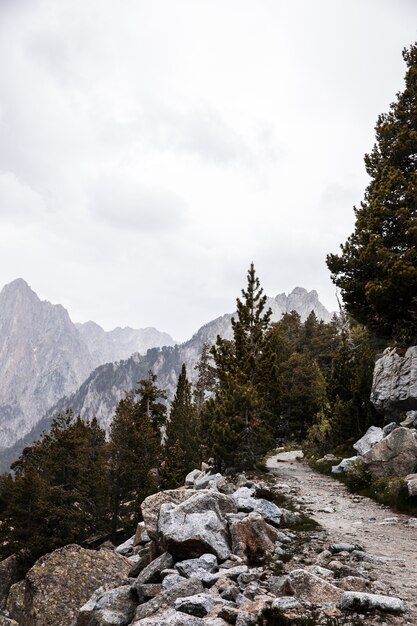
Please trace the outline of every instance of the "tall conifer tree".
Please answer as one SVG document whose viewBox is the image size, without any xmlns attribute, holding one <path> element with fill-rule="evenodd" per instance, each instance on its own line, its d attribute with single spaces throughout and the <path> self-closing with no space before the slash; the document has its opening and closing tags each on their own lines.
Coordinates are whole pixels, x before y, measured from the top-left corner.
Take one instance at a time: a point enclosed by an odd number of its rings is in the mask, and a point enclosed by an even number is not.
<svg viewBox="0 0 417 626">
<path fill-rule="evenodd" d="M 172 488 L 181 483 L 188 472 L 199 465 L 199 449 L 200 445 L 197 413 L 192 401 L 192 389 L 187 377 L 185 364 L 183 364 L 179 377 L 175 396 L 172 402 L 169 421 L 167 426 L 164 450 L 164 467 L 162 473 L 164 488 Z"/>
<path fill-rule="evenodd" d="M 407 68 L 404 91 L 398 94 L 388 113 L 379 116 L 376 126 L 376 143 L 371 153 L 365 156 L 365 167 L 371 179 L 360 207 L 355 209 L 356 222 L 354 232 L 342 246 L 340 255 L 330 254 L 327 258 L 327 264 L 332 273 L 333 282 L 340 288 L 347 311 L 359 322 L 365 325 L 378 336 L 387 339 L 395 338 L 400 345 L 408 345 L 417 341 L 417 43 L 402 52 Z"/>
<path fill-rule="evenodd" d="M 273 355 L 267 337 L 272 310 L 265 310 L 266 299 L 252 263 L 248 272 L 246 289 L 242 291 L 243 300 L 237 299 L 237 317 L 232 319 L 233 340 L 226 340 L 218 337 L 212 352 L 216 370 L 217 384 L 214 397 L 207 402 L 206 419 L 209 424 L 211 447 L 215 462 L 218 467 L 232 466 L 241 467 L 251 467 L 268 448 L 271 443 L 271 409 L 269 398 L 271 387 L 270 383 L 274 375 L 274 366 Z"/>
</svg>

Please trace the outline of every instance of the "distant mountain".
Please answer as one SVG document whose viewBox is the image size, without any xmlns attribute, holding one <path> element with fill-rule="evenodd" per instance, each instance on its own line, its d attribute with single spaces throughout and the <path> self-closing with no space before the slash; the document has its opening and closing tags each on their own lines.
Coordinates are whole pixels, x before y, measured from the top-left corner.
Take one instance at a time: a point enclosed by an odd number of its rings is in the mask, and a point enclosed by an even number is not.
<svg viewBox="0 0 417 626">
<path fill-rule="evenodd" d="M 179 345 L 149 349 L 145 355 L 133 354 L 130 358 L 113 363 L 104 364 L 92 371 L 76 391 L 60 399 L 33 428 L 24 439 L 17 442 L 12 448 L 3 451 L 3 459 L 0 463 L 0 471 L 7 469 L 7 464 L 17 458 L 24 446 L 37 439 L 43 430 L 47 430 L 54 416 L 70 407 L 75 413 L 86 419 L 96 416 L 102 426 L 108 429 L 117 404 L 127 390 L 134 388 L 140 379 L 145 377 L 150 369 L 157 374 L 159 386 L 167 390 L 169 399 L 173 397 L 182 363 L 186 364 L 188 374 L 191 380 L 195 380 L 196 375 L 195 366 L 201 354 L 204 342 L 211 344 L 215 342 L 217 335 L 227 338 L 232 336 L 231 323 L 232 314 L 226 314 L 201 327 L 189 341 Z M 326 321 L 331 320 L 331 315 L 320 302 L 315 291 L 308 292 L 298 286 L 290 295 L 281 294 L 273 298 L 268 298 L 267 305 L 273 310 L 272 321 L 278 321 L 284 312 L 297 311 L 303 322 L 313 310 L 319 319 Z"/>
<path fill-rule="evenodd" d="M 40 299 L 24 280 L 20 278 L 2 288 L 0 295 L 0 448 L 9 446 L 26 434 L 59 399 L 75 391 L 96 367 L 106 362 L 123 359 L 138 351 L 145 353 L 150 347 L 175 344 L 171 337 L 152 328 L 137 330 L 121 327 L 107 333 L 93 321 L 80 325 L 73 324 L 65 308 Z"/>
<path fill-rule="evenodd" d="M 99 325 L 92 321 L 89 321 L 83 324 L 75 324 L 82 338 L 87 346 L 91 356 L 97 365 L 112 362 L 123 359 L 126 359 L 134 353 L 146 354 L 147 350 L 154 347 L 171 346 L 177 344 L 168 333 L 161 332 L 152 327 L 141 329 L 135 329 L 128 327 L 123 328 L 118 327 L 111 331 L 104 331 Z"/>
</svg>

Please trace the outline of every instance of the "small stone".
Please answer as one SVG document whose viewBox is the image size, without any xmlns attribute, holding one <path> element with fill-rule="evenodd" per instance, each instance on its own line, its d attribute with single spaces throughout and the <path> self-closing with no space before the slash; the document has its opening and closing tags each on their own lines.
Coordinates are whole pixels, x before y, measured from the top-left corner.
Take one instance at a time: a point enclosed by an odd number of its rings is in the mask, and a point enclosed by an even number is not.
<svg viewBox="0 0 417 626">
<path fill-rule="evenodd" d="M 205 617 L 213 607 L 218 603 L 213 595 L 204 593 L 194 595 L 185 597 L 180 597 L 176 599 L 174 604 L 175 610 L 198 617 Z"/>
<path fill-rule="evenodd" d="M 133 536 L 117 547 L 116 547 L 115 551 L 119 554 L 124 555 L 124 556 L 133 552 L 134 540 L 135 542 L 135 536 Z"/>
<path fill-rule="evenodd" d="M 340 606 L 344 610 L 349 610 L 361 613 L 366 613 L 375 610 L 379 610 L 383 612 L 398 614 L 404 612 L 404 604 L 399 598 L 382 595 L 351 591 L 344 591 L 341 597 Z"/>
<path fill-rule="evenodd" d="M 301 604 L 296 599 L 291 596 L 284 596 L 273 600 L 271 609 L 276 609 L 284 611 L 294 609 L 300 608 Z"/>
</svg>

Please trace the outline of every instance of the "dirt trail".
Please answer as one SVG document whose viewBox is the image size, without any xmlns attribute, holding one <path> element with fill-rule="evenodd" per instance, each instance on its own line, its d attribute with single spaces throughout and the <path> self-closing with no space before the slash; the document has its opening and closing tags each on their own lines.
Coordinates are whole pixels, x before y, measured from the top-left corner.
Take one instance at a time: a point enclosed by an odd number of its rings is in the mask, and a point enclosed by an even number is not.
<svg viewBox="0 0 417 626">
<path fill-rule="evenodd" d="M 328 532 L 330 542 L 358 543 L 370 554 L 391 559 L 375 563 L 373 568 L 386 593 L 399 597 L 406 602 L 407 610 L 403 623 L 417 625 L 417 519 L 413 527 L 413 519 L 406 515 L 393 513 L 389 508 L 379 505 L 370 499 L 349 493 L 344 485 L 338 481 L 313 471 L 304 462 L 295 460 L 294 453 L 284 453 L 270 458 L 267 463 L 269 469 L 277 478 L 278 483 L 285 483 L 291 488 L 295 501 Z"/>
</svg>

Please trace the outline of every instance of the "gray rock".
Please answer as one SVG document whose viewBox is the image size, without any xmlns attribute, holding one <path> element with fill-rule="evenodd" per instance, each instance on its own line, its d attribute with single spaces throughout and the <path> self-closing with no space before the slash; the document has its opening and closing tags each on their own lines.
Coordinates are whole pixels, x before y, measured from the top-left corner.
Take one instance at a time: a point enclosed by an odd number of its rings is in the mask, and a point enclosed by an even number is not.
<svg viewBox="0 0 417 626">
<path fill-rule="evenodd" d="M 191 596 L 176 598 L 174 605 L 175 610 L 179 611 L 198 617 L 205 617 L 215 605 L 221 603 L 221 599 L 217 597 L 217 602 L 213 594 L 202 593 Z"/>
<path fill-rule="evenodd" d="M 162 582 L 162 591 L 165 591 L 171 589 L 185 580 L 185 578 L 177 573 L 173 574 L 171 574 L 165 577 L 164 578 Z"/>
<path fill-rule="evenodd" d="M 78 626 L 88 626 L 93 623 L 96 626 L 125 626 L 130 623 L 135 613 L 136 606 L 131 597 L 129 586 L 122 586 L 108 591 L 97 590 L 92 597 L 79 611 L 76 624 Z"/>
<path fill-rule="evenodd" d="M 256 498 L 252 495 L 255 493 L 255 488 L 241 487 L 232 496 L 232 497 L 236 504 L 238 511 L 247 513 L 252 512 L 257 512 L 268 522 L 276 526 L 280 526 L 281 510 L 273 503 L 267 500 L 260 498 Z"/>
<path fill-rule="evenodd" d="M 136 620 L 132 624 L 132 626 L 205 626 L 206 622 L 197 617 L 191 616 L 184 613 L 177 612 L 173 609 L 168 609 L 166 610 L 158 611 L 158 613 L 152 616 Z"/>
<path fill-rule="evenodd" d="M 218 570 L 218 564 L 216 556 L 212 554 L 204 554 L 200 557 L 195 559 L 190 559 L 179 562 L 177 562 L 175 566 L 179 573 L 184 577 L 189 578 L 194 575 L 198 572 L 208 572 L 213 573 Z"/>
<path fill-rule="evenodd" d="M 187 475 L 185 479 L 185 486 L 189 488 L 194 488 L 194 484 L 197 479 L 202 477 L 203 476 L 203 472 L 199 469 L 195 469 L 190 472 Z"/>
<path fill-rule="evenodd" d="M 185 580 L 167 591 L 162 591 L 159 595 L 143 604 L 138 606 L 136 610 L 135 619 L 134 623 L 142 619 L 149 617 L 163 609 L 172 608 L 176 599 L 180 597 L 184 597 L 205 592 L 201 582 L 195 578 L 185 579 Z"/>
<path fill-rule="evenodd" d="M 176 489 L 174 490 L 168 490 L 156 493 L 149 496 L 142 502 L 141 507 L 142 514 L 146 529 L 150 537 L 155 540 L 158 540 L 158 522 L 161 506 L 167 503 L 178 504 L 186 500 L 196 493 L 196 491 L 188 489 Z"/>
<path fill-rule="evenodd" d="M 332 554 L 336 554 L 340 552 L 348 552 L 350 553 L 356 550 L 364 552 L 363 547 L 357 544 L 341 543 L 337 543 L 339 544 L 334 544 L 330 545 L 329 549 Z"/>
<path fill-rule="evenodd" d="M 201 476 L 195 479 L 194 484 L 194 488 L 197 490 L 205 489 L 211 486 L 216 486 L 219 481 L 223 481 L 224 477 L 219 473 L 213 474 L 209 473 Z"/>
<path fill-rule="evenodd" d="M 338 465 L 334 466 L 332 466 L 332 470 L 331 468 L 332 473 L 341 473 L 346 472 L 348 471 L 350 466 L 360 458 L 357 456 L 351 456 L 353 457 L 346 458 L 341 461 Z"/>
<path fill-rule="evenodd" d="M 144 522 L 139 522 L 137 526 L 137 527 L 134 540 L 134 547 L 147 543 L 151 540 L 146 530 L 146 528 Z"/>
<path fill-rule="evenodd" d="M 353 443 L 353 448 L 357 451 L 359 455 L 362 455 L 373 447 L 377 443 L 383 439 L 384 434 L 382 429 L 378 427 L 374 426 L 370 426 L 365 434 L 354 445 Z"/>
<path fill-rule="evenodd" d="M 368 468 L 377 476 L 404 476 L 413 473 L 417 466 L 417 440 L 415 431 L 400 427 L 391 432 L 388 436 L 374 446 L 362 456 L 363 461 L 367 464 Z"/>
<path fill-rule="evenodd" d="M 384 426 L 383 431 L 383 436 L 385 437 L 388 435 L 394 430 L 399 427 L 399 424 L 398 423 L 393 421 Z"/>
<path fill-rule="evenodd" d="M 129 573 L 129 577 L 135 577 L 146 567 L 150 564 L 157 554 L 155 545 L 153 541 L 144 546 L 138 553 L 129 557 L 129 561 L 132 563 L 132 567 Z"/>
<path fill-rule="evenodd" d="M 215 491 L 202 491 L 195 494 L 187 500 L 176 506 L 168 503 L 162 505 L 159 517 L 158 529 L 161 540 L 163 546 L 178 558 L 191 557 L 197 557 L 209 552 L 214 554 L 221 560 L 227 559 L 231 553 L 225 519 L 222 515 L 226 512 L 235 512 L 235 506 L 232 499 Z"/>
<path fill-rule="evenodd" d="M 381 357 L 376 361 L 374 371 L 371 395 L 371 400 L 375 407 L 386 415 L 396 418 L 404 411 L 413 410 L 417 409 L 417 346 L 412 346 L 407 349 L 403 357 L 399 355 L 394 347 L 386 349 Z"/>
<path fill-rule="evenodd" d="M 411 474 L 407 476 L 404 478 L 407 487 L 409 496 L 412 497 L 417 496 L 417 474 Z"/>
<path fill-rule="evenodd" d="M 135 536 L 133 536 L 117 547 L 116 546 L 115 550 L 118 554 L 125 555 L 125 556 L 133 552 L 133 548 L 135 540 Z"/>
<path fill-rule="evenodd" d="M 415 428 L 417 424 L 417 411 L 413 410 L 406 412 L 406 416 L 405 420 L 401 421 L 399 425 L 407 427 L 411 428 L 413 427 Z"/>
<path fill-rule="evenodd" d="M 201 580 L 205 587 L 210 587 L 219 581 L 220 579 L 225 578 L 232 580 L 236 580 L 240 574 L 248 572 L 248 567 L 245 565 L 238 565 L 240 566 L 233 567 L 229 569 L 221 569 L 215 573 L 208 573 L 200 574 Z"/>
<path fill-rule="evenodd" d="M 141 571 L 132 586 L 132 592 L 137 594 L 137 591 L 142 584 L 150 583 L 159 581 L 161 577 L 160 575 L 162 570 L 172 568 L 173 564 L 173 559 L 170 553 L 165 552 L 153 561 Z"/>
<path fill-rule="evenodd" d="M 272 576 L 267 579 L 267 587 L 271 593 L 277 596 L 285 595 L 291 590 L 290 583 L 290 579 L 288 575 L 283 575 L 281 576 Z"/>
<path fill-rule="evenodd" d="M 291 596 L 283 596 L 273 600 L 271 609 L 276 609 L 284 611 L 294 609 L 300 608 L 301 604 L 295 598 Z"/>
<path fill-rule="evenodd" d="M 342 593 L 340 604 L 341 610 L 350 610 L 360 613 L 364 613 L 375 610 L 397 614 L 404 612 L 404 604 L 399 598 L 386 596 L 377 594 L 373 594 L 362 592 L 346 591 Z"/>
</svg>

